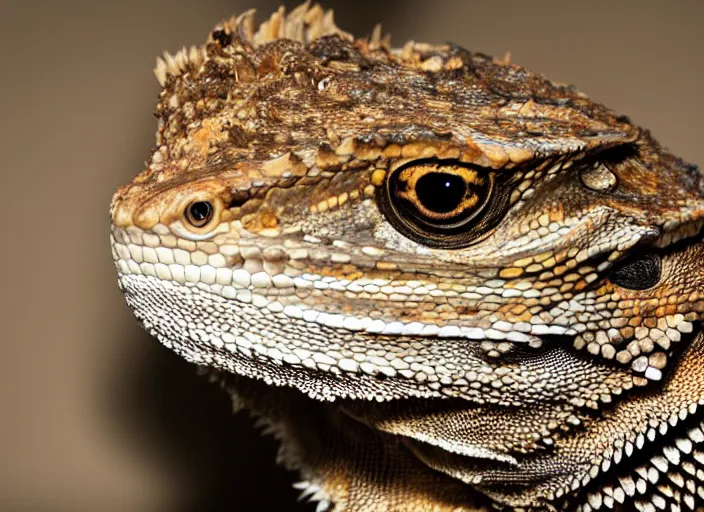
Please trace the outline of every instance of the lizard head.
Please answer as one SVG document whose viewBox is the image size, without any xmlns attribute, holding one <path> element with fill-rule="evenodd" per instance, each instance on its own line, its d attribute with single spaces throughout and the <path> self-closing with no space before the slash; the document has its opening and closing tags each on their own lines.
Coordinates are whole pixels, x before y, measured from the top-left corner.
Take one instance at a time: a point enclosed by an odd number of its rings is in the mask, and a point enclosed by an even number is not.
<svg viewBox="0 0 704 512">
<path fill-rule="evenodd" d="M 516 506 L 542 506 L 572 492 L 576 484 L 608 472 L 614 453 L 674 415 L 685 420 L 704 398 L 704 380 L 697 376 L 685 386 L 683 374 L 702 367 L 702 338 L 698 331 L 704 308 L 704 247 L 700 236 L 704 213 L 704 182 L 698 169 L 669 154 L 646 132 L 571 87 L 556 84 L 523 68 L 454 46 L 410 43 L 398 50 L 377 36 L 360 41 L 339 30 L 320 8 L 304 6 L 285 17 L 281 10 L 254 32 L 251 12 L 217 26 L 205 44 L 158 61 L 156 73 L 162 87 L 157 108 L 157 143 L 145 170 L 115 194 L 111 210 L 113 255 L 126 299 L 144 326 L 162 342 L 193 362 L 279 386 L 291 386 L 318 400 L 340 400 L 347 414 L 377 429 L 405 436 L 414 453 L 426 464 L 478 488 L 500 502 Z M 621 420 L 623 413 L 639 418 L 638 426 Z"/>
</svg>

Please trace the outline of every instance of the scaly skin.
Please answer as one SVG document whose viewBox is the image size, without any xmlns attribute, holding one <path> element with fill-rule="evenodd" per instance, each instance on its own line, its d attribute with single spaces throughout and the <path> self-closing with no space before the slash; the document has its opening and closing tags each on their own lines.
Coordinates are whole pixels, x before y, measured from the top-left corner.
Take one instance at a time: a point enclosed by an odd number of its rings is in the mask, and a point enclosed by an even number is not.
<svg viewBox="0 0 704 512">
<path fill-rule="evenodd" d="M 704 510 L 704 337 L 700 329 L 704 304 L 704 181 L 698 169 L 667 153 L 648 133 L 569 86 L 558 85 L 517 66 L 456 47 L 411 43 L 393 50 L 377 29 L 369 40 L 354 39 L 334 26 L 331 14 L 305 4 L 286 16 L 281 9 L 255 32 L 251 12 L 215 27 L 206 44 L 158 61 L 156 75 L 163 87 L 157 106 L 157 143 L 145 170 L 115 194 L 111 209 L 113 254 L 127 302 L 148 331 L 189 361 L 211 368 L 240 405 L 256 413 L 282 441 L 281 461 L 302 474 L 304 491 L 332 510 L 599 510 Z"/>
</svg>

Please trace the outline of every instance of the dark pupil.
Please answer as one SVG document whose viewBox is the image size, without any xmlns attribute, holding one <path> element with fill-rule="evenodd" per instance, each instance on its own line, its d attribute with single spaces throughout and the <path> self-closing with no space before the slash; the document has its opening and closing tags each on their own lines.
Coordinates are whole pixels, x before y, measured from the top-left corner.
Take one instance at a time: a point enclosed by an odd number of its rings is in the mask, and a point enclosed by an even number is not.
<svg viewBox="0 0 704 512">
<path fill-rule="evenodd" d="M 467 187 L 463 178 L 454 174 L 435 172 L 424 174 L 416 183 L 416 195 L 419 200 L 426 209 L 436 213 L 447 213 L 456 209 L 461 203 L 465 196 L 467 191 Z"/>
<path fill-rule="evenodd" d="M 193 220 L 197 222 L 202 222 L 208 220 L 211 215 L 212 207 L 209 202 L 199 201 L 200 202 L 193 203 L 190 208 L 190 214 Z"/>
</svg>

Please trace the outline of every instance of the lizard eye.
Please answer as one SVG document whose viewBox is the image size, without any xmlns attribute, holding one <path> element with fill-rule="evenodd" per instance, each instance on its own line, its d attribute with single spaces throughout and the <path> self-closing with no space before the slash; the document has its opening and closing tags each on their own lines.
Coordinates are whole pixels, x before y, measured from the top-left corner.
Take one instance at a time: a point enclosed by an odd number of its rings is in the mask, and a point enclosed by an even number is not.
<svg viewBox="0 0 704 512">
<path fill-rule="evenodd" d="M 492 199 L 496 177 L 492 170 L 450 162 L 431 161 L 427 162 L 415 162 L 401 167 L 390 174 L 380 192 L 380 205 L 387 218 L 396 229 L 409 238 L 424 245 L 441 248 L 457 248 L 465 246 L 492 227 L 504 208 L 495 208 Z"/>
<path fill-rule="evenodd" d="M 223 209 L 223 202 L 218 198 L 208 197 L 204 198 L 202 193 L 199 198 L 184 199 L 184 203 L 178 207 L 182 209 L 181 218 L 179 222 L 172 223 L 171 227 L 176 235 L 191 240 L 205 240 L 210 238 L 215 235 L 217 226 L 219 226 Z"/>
<path fill-rule="evenodd" d="M 192 226 L 196 228 L 202 228 L 207 225 L 213 219 L 214 209 L 212 203 L 205 201 L 195 201 L 188 205 L 184 213 L 185 220 Z"/>
</svg>

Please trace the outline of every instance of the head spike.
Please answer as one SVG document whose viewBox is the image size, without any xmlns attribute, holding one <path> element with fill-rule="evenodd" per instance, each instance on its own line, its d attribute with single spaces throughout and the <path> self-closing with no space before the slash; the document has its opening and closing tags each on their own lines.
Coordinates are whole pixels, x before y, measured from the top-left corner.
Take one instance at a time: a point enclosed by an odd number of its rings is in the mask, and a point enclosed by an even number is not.
<svg viewBox="0 0 704 512">
<path fill-rule="evenodd" d="M 281 37 L 283 25 L 285 21 L 285 7 L 281 6 L 269 19 L 262 23 L 256 33 L 254 34 L 253 41 L 254 46 L 259 46 L 275 40 Z"/>
<path fill-rule="evenodd" d="M 161 87 L 164 87 L 167 77 L 167 66 L 165 61 L 160 57 L 156 57 L 156 64 L 154 69 L 154 73 Z"/>
<path fill-rule="evenodd" d="M 235 18 L 233 25 L 233 31 L 235 31 L 237 36 L 244 41 L 249 42 L 253 41 L 254 35 L 254 18 L 256 10 L 255 9 L 251 9 Z"/>
</svg>

